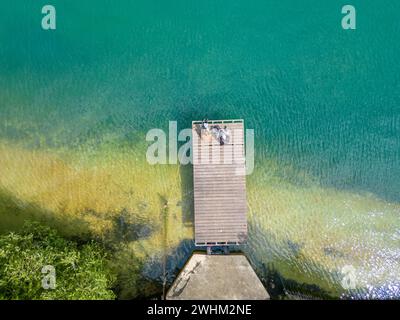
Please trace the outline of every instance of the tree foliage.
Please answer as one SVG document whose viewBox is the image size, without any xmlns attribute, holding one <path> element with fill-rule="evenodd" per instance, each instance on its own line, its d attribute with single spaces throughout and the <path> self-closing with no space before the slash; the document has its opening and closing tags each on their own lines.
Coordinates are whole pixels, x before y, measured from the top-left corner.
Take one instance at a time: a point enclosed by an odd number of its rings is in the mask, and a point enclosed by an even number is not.
<svg viewBox="0 0 400 320">
<path fill-rule="evenodd" d="M 0 236 L 0 299 L 114 299 L 115 295 L 110 288 L 113 284 L 114 278 L 106 263 L 107 255 L 99 245 L 93 242 L 80 245 L 72 241 L 64 239 L 54 230 L 36 223 L 27 223 L 20 233 L 11 233 Z M 55 266 L 55 289 L 43 289 L 41 280 L 47 275 L 42 273 L 42 268 L 47 265 Z"/>
</svg>

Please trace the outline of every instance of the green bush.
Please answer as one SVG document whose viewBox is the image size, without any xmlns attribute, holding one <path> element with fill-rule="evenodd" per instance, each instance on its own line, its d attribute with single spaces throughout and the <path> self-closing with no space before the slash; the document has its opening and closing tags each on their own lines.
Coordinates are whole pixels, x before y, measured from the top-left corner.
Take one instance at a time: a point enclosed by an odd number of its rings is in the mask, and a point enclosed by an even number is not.
<svg viewBox="0 0 400 320">
<path fill-rule="evenodd" d="M 22 299 L 26 300 L 37 299 L 115 299 L 115 295 L 110 288 L 113 284 L 114 278 L 106 263 L 106 254 L 100 246 L 93 242 L 81 245 L 63 238 L 54 230 L 36 223 L 27 223 L 20 233 L 11 233 L 0 236 L 0 299 Z M 55 266 L 55 289 L 43 289 L 42 280 L 47 274 L 42 274 L 42 268 L 47 265 Z"/>
</svg>

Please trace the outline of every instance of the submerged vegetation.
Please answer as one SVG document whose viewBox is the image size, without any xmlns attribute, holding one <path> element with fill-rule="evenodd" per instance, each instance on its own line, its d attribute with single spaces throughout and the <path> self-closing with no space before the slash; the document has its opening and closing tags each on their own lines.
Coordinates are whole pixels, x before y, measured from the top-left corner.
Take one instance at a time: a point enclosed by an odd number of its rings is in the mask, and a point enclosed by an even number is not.
<svg viewBox="0 0 400 320">
<path fill-rule="evenodd" d="M 5 169 L 0 176 L 0 232 L 8 238 L 10 230 L 19 235 L 25 220 L 37 221 L 58 231 L 59 237 L 80 244 L 95 241 L 102 249 L 109 274 L 114 279 L 112 288 L 116 298 L 125 299 L 159 296 L 186 260 L 192 249 L 192 224 L 193 218 L 191 168 L 174 166 L 150 166 L 136 155 L 145 154 L 140 150 L 130 150 L 119 149 L 118 153 L 97 148 L 95 160 L 81 159 L 78 154 L 70 153 L 35 151 L 2 143 L 0 147 L 0 166 Z M 380 199 L 372 194 L 327 188 L 320 185 L 317 179 L 289 167 L 283 167 L 274 161 L 258 159 L 258 163 L 264 162 L 247 180 L 249 233 L 249 242 L 243 249 L 262 278 L 270 278 L 269 272 L 264 270 L 263 265 L 270 265 L 279 272 L 286 289 L 302 291 L 315 291 L 320 295 L 338 297 L 344 293 L 340 283 L 342 278 L 341 268 L 346 265 L 354 265 L 360 273 L 358 292 L 362 292 L 367 285 L 372 284 L 378 287 L 395 279 L 399 271 L 398 263 L 395 259 L 399 206 Z M 389 273 L 376 273 L 373 269 L 382 252 L 386 253 L 386 263 L 392 267 Z M 85 247 L 77 244 L 77 252 Z M 4 282 L 6 275 L 2 274 L 0 279 Z M 302 285 L 293 286 L 294 281 Z"/>
<path fill-rule="evenodd" d="M 179 246 L 182 240 L 192 238 L 189 198 L 182 201 L 180 171 L 169 168 L 154 168 L 147 171 L 140 162 L 135 162 L 135 153 L 119 154 L 111 159 L 105 159 L 95 164 L 70 157 L 12 147 L 7 144 L 0 144 L 0 167 L 4 169 L 0 177 L 0 234 L 7 235 L 11 232 L 19 233 L 26 220 L 39 222 L 57 231 L 60 237 L 80 243 L 94 241 L 102 246 L 107 255 L 105 259 L 114 278 L 113 291 L 118 299 L 129 299 L 161 295 L 165 261 L 165 254 Z M 180 260 L 170 263 L 170 268 L 175 269 Z M 157 183 L 160 176 L 163 183 Z M 164 219 L 167 211 L 168 219 Z M 21 172 L 18 168 L 25 168 Z"/>
</svg>

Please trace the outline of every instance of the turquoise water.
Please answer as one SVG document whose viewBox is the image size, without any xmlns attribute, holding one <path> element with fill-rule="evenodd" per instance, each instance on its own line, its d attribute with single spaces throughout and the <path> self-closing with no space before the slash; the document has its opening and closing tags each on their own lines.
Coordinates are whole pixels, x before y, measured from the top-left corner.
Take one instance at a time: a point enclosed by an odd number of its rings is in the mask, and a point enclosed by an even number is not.
<svg viewBox="0 0 400 320">
<path fill-rule="evenodd" d="M 117 1 L 51 1 L 57 11 L 57 28 L 54 32 L 41 30 L 41 9 L 45 1 L 1 1 L 0 8 L 0 142 L 29 151 L 42 151 L 70 161 L 75 166 L 97 167 L 103 155 L 99 150 L 115 155 L 128 146 L 144 166 L 145 133 L 152 128 L 168 128 L 168 120 L 177 121 L 180 128 L 188 127 L 192 119 L 244 118 L 247 127 L 255 130 L 256 170 L 248 179 L 250 241 L 244 250 L 262 278 L 269 283 L 268 265 L 277 271 L 288 285 L 295 280 L 297 290 L 314 284 L 333 294 L 340 292 L 340 271 L 343 265 L 354 265 L 360 280 L 358 290 L 343 293 L 353 297 L 400 297 L 400 46 L 400 4 L 394 1 L 351 1 L 357 10 L 357 31 L 344 31 L 341 27 L 341 1 L 221 1 Z M 170 253 L 170 273 L 180 266 L 192 247 L 185 243 Z M 1 173 L 5 178 L 0 187 L 19 194 L 20 185 L 13 185 L 13 174 L 22 168 L 6 167 Z M 152 255 L 143 274 L 157 280 L 157 272 L 151 273 Z M 190 193 L 190 186 L 183 186 L 183 201 L 190 201 L 185 192 Z M 18 183 L 28 182 L 30 178 L 22 176 Z"/>
</svg>

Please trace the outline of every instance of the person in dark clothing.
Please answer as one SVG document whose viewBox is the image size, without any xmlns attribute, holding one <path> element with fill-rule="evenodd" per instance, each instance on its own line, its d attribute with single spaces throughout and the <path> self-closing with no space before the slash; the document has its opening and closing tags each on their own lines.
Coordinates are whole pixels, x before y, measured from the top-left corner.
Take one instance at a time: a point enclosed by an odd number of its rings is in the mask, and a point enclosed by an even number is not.
<svg viewBox="0 0 400 320">
<path fill-rule="evenodd" d="M 224 145 L 225 144 L 227 140 L 227 136 L 226 129 L 227 128 L 225 125 L 224 129 L 220 129 L 219 132 L 219 139 L 220 145 Z"/>
<path fill-rule="evenodd" d="M 208 130 L 208 120 L 206 117 L 202 122 L 202 129 L 207 130 Z"/>
</svg>

